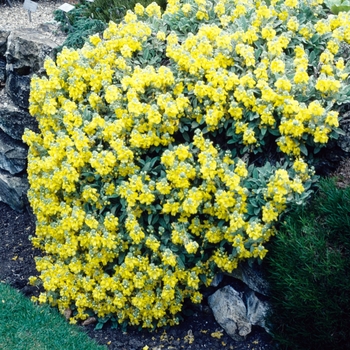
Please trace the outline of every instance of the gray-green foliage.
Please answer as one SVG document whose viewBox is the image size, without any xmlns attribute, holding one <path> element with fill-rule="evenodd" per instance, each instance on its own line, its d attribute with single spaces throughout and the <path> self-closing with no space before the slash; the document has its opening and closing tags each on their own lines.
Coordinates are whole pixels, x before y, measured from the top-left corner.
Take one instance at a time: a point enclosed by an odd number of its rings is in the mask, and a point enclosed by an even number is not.
<svg viewBox="0 0 350 350">
<path fill-rule="evenodd" d="M 350 9 L 350 1 L 348 0 L 324 0 L 324 4 L 330 9 L 333 14 L 337 14 L 340 12 L 348 12 Z"/>
</svg>

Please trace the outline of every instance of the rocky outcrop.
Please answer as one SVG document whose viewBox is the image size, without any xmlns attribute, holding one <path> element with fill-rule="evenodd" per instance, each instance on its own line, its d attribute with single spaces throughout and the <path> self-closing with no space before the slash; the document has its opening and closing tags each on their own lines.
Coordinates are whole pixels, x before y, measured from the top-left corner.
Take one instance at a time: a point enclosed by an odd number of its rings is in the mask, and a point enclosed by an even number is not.
<svg viewBox="0 0 350 350">
<path fill-rule="evenodd" d="M 33 74 L 40 75 L 44 73 L 43 66 L 46 56 L 53 56 L 54 49 L 61 44 L 53 41 L 43 32 L 39 32 L 32 29 L 20 29 L 11 32 L 0 29 L 0 201 L 5 202 L 17 211 L 22 211 L 26 202 L 25 198 L 28 187 L 26 172 L 27 146 L 21 141 L 25 129 L 37 130 L 37 124 L 34 118 L 28 113 L 30 85 L 30 81 Z"/>
</svg>

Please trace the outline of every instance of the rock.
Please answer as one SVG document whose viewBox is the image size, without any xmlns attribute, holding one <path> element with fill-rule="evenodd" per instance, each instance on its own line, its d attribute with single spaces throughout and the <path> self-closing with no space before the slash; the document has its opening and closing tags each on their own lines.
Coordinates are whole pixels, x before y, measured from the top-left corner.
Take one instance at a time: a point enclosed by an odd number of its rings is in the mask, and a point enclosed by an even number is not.
<svg viewBox="0 0 350 350">
<path fill-rule="evenodd" d="M 0 106 L 0 128 L 7 134 L 11 137 L 16 140 L 21 140 L 25 129 L 26 128 L 36 131 L 38 131 L 38 126 L 36 120 L 25 110 L 21 109 L 17 107 L 12 104 L 8 104 Z"/>
<path fill-rule="evenodd" d="M 68 308 L 64 310 L 63 314 L 65 318 L 67 321 L 71 318 L 72 314 L 72 310 Z"/>
<path fill-rule="evenodd" d="M 337 141 L 337 145 L 345 152 L 350 153 L 350 111 L 348 111 L 342 115 L 342 118 L 340 122 L 340 126 L 343 131 L 344 131 L 344 135 L 339 136 L 338 140 Z"/>
<path fill-rule="evenodd" d="M 93 324 L 97 322 L 97 319 L 94 317 L 90 317 L 88 318 L 84 321 L 82 322 L 82 326 L 87 326 L 91 324 Z"/>
<path fill-rule="evenodd" d="M 1 130 L 0 131 L 0 169 L 8 171 L 11 174 L 17 174 L 25 170 L 27 163 L 27 159 L 28 147 L 21 142 L 13 139 Z"/>
<path fill-rule="evenodd" d="M 265 302 L 258 299 L 253 290 L 246 293 L 238 293 L 235 289 L 228 285 L 220 289 L 208 298 L 208 302 L 213 312 L 215 319 L 231 338 L 237 341 L 243 340 L 251 331 L 253 326 L 257 325 L 266 328 L 264 319 L 268 309 L 268 304 Z"/>
<path fill-rule="evenodd" d="M 266 325 L 265 319 L 268 311 L 269 311 L 269 304 L 265 301 L 260 300 L 253 291 L 249 291 L 243 294 L 243 296 L 245 304 L 247 308 L 247 317 L 251 324 L 255 326 L 259 326 L 263 328 L 268 332 L 269 330 Z"/>
<path fill-rule="evenodd" d="M 224 277 L 223 273 L 216 273 L 210 285 L 213 287 L 217 287 L 222 281 L 223 279 L 223 275 Z"/>
<path fill-rule="evenodd" d="M 47 38 L 47 36 L 32 29 L 19 29 L 21 30 L 12 31 L 7 38 L 7 50 L 5 54 L 6 62 L 6 93 L 16 105 L 22 108 L 28 108 L 29 104 L 30 81 L 33 74 L 43 74 L 44 72 L 43 64 L 45 59 L 49 56 L 53 56 L 54 49 L 58 47 L 58 44 Z"/>
<path fill-rule="evenodd" d="M 213 312 L 215 319 L 226 332 L 231 337 L 235 340 L 240 341 L 244 337 L 251 332 L 251 325 L 247 319 L 247 310 L 240 294 L 230 286 L 225 286 L 217 291 L 208 298 L 208 302 Z"/>
<path fill-rule="evenodd" d="M 7 77 L 6 81 L 5 90 L 7 94 L 16 105 L 22 108 L 29 109 L 29 102 L 30 86 L 31 76 L 23 75 L 24 76 L 19 75 L 12 71 L 7 71 Z"/>
<path fill-rule="evenodd" d="M 0 56 L 4 56 L 7 50 L 7 41 L 9 34 L 10 36 L 10 31 L 5 30 L 1 29 L 0 30 Z"/>
<path fill-rule="evenodd" d="M 20 75 L 28 75 L 34 73 L 43 72 L 43 64 L 46 57 L 52 55 L 54 50 L 58 45 L 43 34 L 33 29 L 21 29 L 11 32 L 7 39 L 7 49 L 6 56 L 7 64 L 10 65 L 15 72 Z"/>
<path fill-rule="evenodd" d="M 29 187 L 28 182 L 25 175 L 18 176 L 14 176 L 4 171 L 0 170 L 0 201 L 1 201 L 7 204 L 14 210 L 19 212 L 23 212 L 25 205 L 25 199 L 27 191 Z"/>
<path fill-rule="evenodd" d="M 0 85 L 3 85 L 5 83 L 6 79 L 6 64 L 5 60 L 0 57 Z"/>
<path fill-rule="evenodd" d="M 268 296 L 268 284 L 265 280 L 262 266 L 255 262 L 250 266 L 248 262 L 244 261 L 245 262 L 241 262 L 237 269 L 236 269 L 229 275 L 240 280 L 245 283 L 248 287 L 254 291 L 259 293 L 265 296 Z"/>
</svg>

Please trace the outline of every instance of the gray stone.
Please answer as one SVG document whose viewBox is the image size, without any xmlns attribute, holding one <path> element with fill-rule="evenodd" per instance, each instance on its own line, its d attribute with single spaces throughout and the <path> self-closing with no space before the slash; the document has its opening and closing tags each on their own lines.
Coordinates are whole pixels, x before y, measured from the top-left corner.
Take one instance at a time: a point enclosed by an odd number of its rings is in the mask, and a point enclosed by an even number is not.
<svg viewBox="0 0 350 350">
<path fill-rule="evenodd" d="M 7 104 L 0 107 L 0 128 L 7 134 L 11 137 L 16 140 L 22 140 L 22 138 L 25 128 L 32 129 L 30 130 L 38 131 L 37 121 L 25 110 L 19 108 L 11 104 Z"/>
<path fill-rule="evenodd" d="M 230 286 L 225 286 L 217 291 L 208 298 L 208 302 L 213 312 L 215 319 L 231 338 L 237 341 L 241 341 L 251 332 L 252 326 L 257 325 L 267 329 L 265 323 L 265 317 L 269 309 L 267 302 L 259 300 L 253 291 L 249 291 L 244 293 L 240 293 Z"/>
<path fill-rule="evenodd" d="M 43 65 L 44 61 L 47 56 L 52 56 L 54 50 L 58 45 L 47 37 L 45 34 L 40 33 L 33 29 L 21 29 L 11 32 L 7 39 L 7 44 L 6 59 L 8 65 L 12 65 L 11 67 L 18 75 L 27 75 L 44 71 L 43 70 Z"/>
<path fill-rule="evenodd" d="M 6 64 L 5 60 L 3 60 L 0 56 L 0 86 L 4 84 L 6 80 Z"/>
<path fill-rule="evenodd" d="M 240 293 L 235 290 L 230 286 L 225 286 L 214 293 L 213 295 L 209 296 L 208 301 L 209 305 L 213 312 L 215 319 L 231 338 L 237 341 L 243 340 L 243 338 L 251 332 L 251 325 L 247 318 L 247 309 L 243 301 Z"/>
<path fill-rule="evenodd" d="M 23 76 L 19 75 L 14 72 L 8 72 L 6 81 L 5 90 L 7 94 L 16 105 L 22 108 L 29 108 L 29 104 L 30 84 L 31 76 Z"/>
<path fill-rule="evenodd" d="M 4 171 L 0 171 L 0 201 L 1 201 L 7 204 L 13 209 L 20 212 L 24 211 L 25 205 L 25 200 L 27 191 L 29 187 L 28 182 L 25 175 L 18 176 L 14 176 Z"/>
<path fill-rule="evenodd" d="M 213 287 L 217 287 L 222 281 L 223 279 L 223 275 L 224 277 L 223 273 L 216 273 L 210 285 Z"/>
<path fill-rule="evenodd" d="M 269 329 L 267 328 L 265 320 L 266 320 L 266 316 L 269 310 L 269 304 L 265 301 L 260 300 L 253 291 L 247 291 L 249 292 L 245 292 L 243 296 L 244 300 L 247 310 L 247 317 L 249 321 L 252 325 L 259 326 L 263 328 L 267 331 L 269 331 Z"/>
<path fill-rule="evenodd" d="M 5 31 L 7 30 L 0 29 L 0 56 L 3 56 L 7 50 L 7 41 L 9 34 L 10 36 L 10 31 Z"/>
<path fill-rule="evenodd" d="M 0 169 L 8 171 L 11 175 L 20 173 L 26 169 L 27 163 L 27 159 L 28 147 L 20 141 L 15 140 L 11 138 L 6 134 L 0 130 Z"/>
<path fill-rule="evenodd" d="M 347 153 L 350 153 L 350 111 L 345 113 L 344 114 L 341 119 L 340 126 L 344 133 L 344 135 L 340 135 L 337 141 L 337 144 L 339 148 L 343 151 Z"/>
<path fill-rule="evenodd" d="M 248 262 L 244 261 L 245 262 L 241 262 L 237 269 L 233 270 L 233 272 L 229 275 L 242 281 L 251 289 L 254 291 L 266 296 L 268 296 L 268 291 L 269 287 L 267 282 L 264 276 L 262 267 L 258 263 L 254 262 L 251 267 Z"/>
</svg>

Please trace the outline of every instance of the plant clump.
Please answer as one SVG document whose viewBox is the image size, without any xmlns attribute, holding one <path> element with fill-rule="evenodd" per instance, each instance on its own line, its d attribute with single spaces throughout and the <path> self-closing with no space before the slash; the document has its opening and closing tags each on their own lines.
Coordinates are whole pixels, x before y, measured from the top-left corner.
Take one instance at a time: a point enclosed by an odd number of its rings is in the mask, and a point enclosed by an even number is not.
<svg viewBox="0 0 350 350">
<path fill-rule="evenodd" d="M 350 255 L 350 231 L 349 212 L 350 188 L 338 189 L 335 183 L 335 179 L 322 179 L 320 185 L 320 190 L 312 201 L 306 207 L 298 208 L 288 215 L 283 223 L 281 228 L 269 247 L 271 251 L 267 259 L 268 263 L 268 279 L 272 298 L 271 303 L 273 311 L 270 318 L 271 330 L 275 337 L 284 348 L 297 349 L 350 349 L 348 338 L 350 323 L 350 277 L 349 273 Z"/>
<path fill-rule="evenodd" d="M 110 319 L 117 324 L 127 324 L 150 328 L 177 324 L 185 301 L 202 302 L 201 287 L 209 285 L 216 271 L 232 272 L 240 261 L 246 259 L 263 259 L 267 252 L 265 245 L 275 232 L 274 225 L 290 203 L 303 203 L 315 178 L 307 157 L 339 134 L 337 104 L 346 102 L 349 88 L 347 82 L 349 67 L 342 56 L 342 45 L 349 42 L 350 23 L 348 14 L 328 15 L 317 2 L 290 0 L 267 3 L 251 1 L 171 0 L 164 14 L 155 3 L 145 7 L 137 3 L 133 12 L 129 10 L 120 25 L 111 21 L 103 34 L 91 36 L 81 50 L 64 48 L 55 61 L 48 59 L 45 63 L 47 77 L 31 79 L 30 112 L 39 121 L 40 133 L 25 131 L 24 140 L 29 145 L 28 170 L 30 185 L 28 196 L 37 219 L 36 235 L 32 239 L 34 246 L 44 250 L 45 256 L 35 258 L 40 277 L 31 283 L 42 283 L 45 290 L 39 297 L 39 302 L 48 302 L 62 310 L 73 309 L 73 321 L 95 314 L 101 319 Z M 267 162 L 271 149 L 276 159 Z"/>
</svg>

